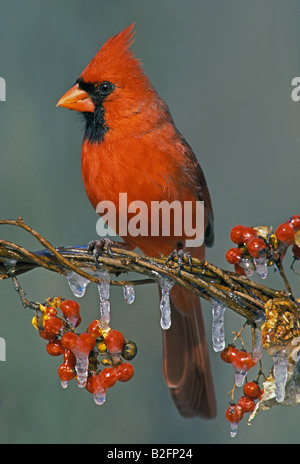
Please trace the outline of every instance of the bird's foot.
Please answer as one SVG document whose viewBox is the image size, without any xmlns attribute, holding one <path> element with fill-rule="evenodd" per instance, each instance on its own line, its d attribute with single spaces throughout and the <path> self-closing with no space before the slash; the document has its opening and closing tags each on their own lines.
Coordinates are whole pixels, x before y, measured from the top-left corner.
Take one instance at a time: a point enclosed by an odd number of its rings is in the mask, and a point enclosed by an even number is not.
<svg viewBox="0 0 300 464">
<path fill-rule="evenodd" d="M 177 257 L 178 273 L 180 276 L 181 271 L 184 267 L 186 261 L 189 265 L 191 272 L 192 270 L 192 260 L 190 252 L 186 252 L 182 249 L 178 250 L 175 249 L 168 257 L 165 263 L 166 264 L 167 264 L 172 261 L 174 262 Z"/>
<path fill-rule="evenodd" d="M 107 252 L 110 257 L 113 257 L 113 254 L 111 250 L 112 242 L 110 239 L 106 238 L 100 238 L 102 239 L 90 241 L 88 245 L 88 252 L 93 254 L 95 260 L 95 264 L 96 268 L 99 266 L 98 259 L 101 254 L 105 251 Z"/>
</svg>

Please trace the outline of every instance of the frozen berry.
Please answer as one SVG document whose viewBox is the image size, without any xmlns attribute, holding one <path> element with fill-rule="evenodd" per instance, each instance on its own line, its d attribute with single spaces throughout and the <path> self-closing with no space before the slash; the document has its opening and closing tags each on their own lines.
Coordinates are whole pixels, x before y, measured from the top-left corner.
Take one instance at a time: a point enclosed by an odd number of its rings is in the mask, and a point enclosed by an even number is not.
<svg viewBox="0 0 300 464">
<path fill-rule="evenodd" d="M 52 341 L 48 341 L 50 342 L 46 345 L 46 349 L 49 355 L 50 354 L 52 356 L 59 356 L 63 354 L 65 350 L 64 349 L 62 346 L 60 341 L 58 340 L 54 340 Z"/>
<path fill-rule="evenodd" d="M 68 364 L 74 367 L 76 366 L 76 358 L 73 352 L 69 350 L 66 349 L 64 352 L 64 363 L 67 364 Z"/>
<path fill-rule="evenodd" d="M 75 346 L 72 350 L 76 356 L 83 356 L 87 355 L 93 350 L 95 343 L 95 338 L 92 334 L 88 333 L 81 333 L 77 338 L 77 340 Z"/>
<path fill-rule="evenodd" d="M 261 390 L 259 386 L 256 382 L 248 382 L 244 385 L 243 389 L 244 395 L 250 398 L 254 399 L 258 399 L 261 393 Z"/>
<path fill-rule="evenodd" d="M 237 405 L 241 407 L 243 412 L 246 413 L 250 413 L 254 411 L 256 405 L 253 399 L 250 398 L 246 396 L 242 396 L 238 401 Z"/>
<path fill-rule="evenodd" d="M 125 341 L 123 334 L 119 331 L 115 330 L 111 330 L 107 335 L 105 339 L 105 343 L 106 343 L 108 351 L 113 354 L 117 353 L 121 353 L 123 349 Z"/>
<path fill-rule="evenodd" d="M 237 369 L 248 371 L 253 365 L 253 361 L 251 356 L 247 351 L 241 350 L 240 349 L 234 358 L 233 362 L 233 366 Z"/>
<path fill-rule="evenodd" d="M 68 381 L 72 380 L 75 376 L 75 372 L 72 366 L 68 364 L 65 363 L 61 365 L 58 370 L 59 378 L 60 376 L 61 381 Z"/>
<path fill-rule="evenodd" d="M 79 316 L 79 304 L 75 301 L 69 300 L 65 300 L 61 303 L 60 308 L 63 314 L 66 318 L 72 318 L 74 317 L 78 318 Z"/>
<path fill-rule="evenodd" d="M 294 215 L 290 218 L 289 223 L 291 224 L 295 231 L 299 231 L 300 229 L 300 216 L 298 215 Z"/>
<path fill-rule="evenodd" d="M 246 272 L 245 271 L 239 264 L 235 264 L 234 267 L 236 274 L 244 276 L 246 276 Z"/>
<path fill-rule="evenodd" d="M 232 248 L 228 250 L 226 254 L 226 259 L 228 263 L 233 264 L 238 264 L 241 258 L 242 254 L 242 252 L 240 248 Z"/>
<path fill-rule="evenodd" d="M 249 241 L 247 245 L 248 251 L 253 258 L 259 258 L 262 254 L 266 252 L 266 244 L 263 239 L 256 237 Z"/>
<path fill-rule="evenodd" d="M 104 368 L 99 374 L 99 376 L 103 385 L 106 388 L 104 389 L 110 388 L 114 385 L 118 379 L 118 374 L 115 368 Z"/>
<path fill-rule="evenodd" d="M 100 338 L 102 334 L 99 324 L 99 321 L 97 320 L 95 320 L 91 322 L 87 330 L 87 332 L 88 332 L 92 334 L 96 337 Z"/>
<path fill-rule="evenodd" d="M 68 350 L 70 350 L 74 349 L 77 341 L 78 336 L 75 333 L 71 332 L 67 332 L 62 336 L 61 341 L 61 343 L 64 348 Z"/>
<path fill-rule="evenodd" d="M 237 423 L 241 421 L 244 415 L 244 413 L 242 409 L 239 405 L 235 404 L 233 404 L 228 407 L 226 411 L 225 416 L 228 421 L 232 423 Z"/>
<path fill-rule="evenodd" d="M 256 237 L 257 237 L 257 234 L 256 230 L 251 227 L 245 227 L 245 228 L 242 235 L 243 241 L 243 243 L 247 243 L 246 244 Z"/>
<path fill-rule="evenodd" d="M 242 237 L 245 227 L 241 225 L 235 225 L 231 230 L 230 237 L 233 242 L 237 244 L 242 244 L 243 242 L 243 237 Z"/>
<path fill-rule="evenodd" d="M 230 345 L 228 347 L 224 348 L 220 354 L 222 360 L 227 363 L 233 363 L 233 362 L 238 351 L 234 346 Z"/>
<path fill-rule="evenodd" d="M 291 224 L 287 223 L 282 223 L 284 224 L 279 225 L 275 232 L 275 234 L 278 240 L 286 244 L 287 245 L 292 245 L 294 241 L 295 235 L 295 231 Z"/>
<path fill-rule="evenodd" d="M 122 382 L 126 382 L 130 380 L 133 376 L 134 374 L 134 370 L 133 366 L 129 363 L 122 363 L 116 367 L 116 371 L 118 380 Z"/>
</svg>

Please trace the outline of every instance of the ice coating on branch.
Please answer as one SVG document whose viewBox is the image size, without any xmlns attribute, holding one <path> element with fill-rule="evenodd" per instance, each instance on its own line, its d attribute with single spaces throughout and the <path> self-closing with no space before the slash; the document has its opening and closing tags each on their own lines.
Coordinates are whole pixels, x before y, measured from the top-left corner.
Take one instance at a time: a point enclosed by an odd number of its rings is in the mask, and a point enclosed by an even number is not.
<svg viewBox="0 0 300 464">
<path fill-rule="evenodd" d="M 266 255 L 263 255 L 258 258 L 253 258 L 255 269 L 257 273 L 262 279 L 266 279 L 268 274 L 267 259 Z"/>
<path fill-rule="evenodd" d="M 213 348 L 215 352 L 221 352 L 225 347 L 224 321 L 224 314 L 227 307 L 224 303 L 219 300 L 211 298 L 212 318 L 212 338 Z"/>
<path fill-rule="evenodd" d="M 245 258 L 241 258 L 239 262 L 239 264 L 245 272 L 248 277 L 252 276 L 255 268 L 252 260 Z"/>
<path fill-rule="evenodd" d="M 135 298 L 135 290 L 133 285 L 129 285 L 127 284 L 123 286 L 123 293 L 124 299 L 127 304 L 131 304 L 134 302 Z"/>
<path fill-rule="evenodd" d="M 8 271 L 12 273 L 15 271 L 15 267 L 17 262 L 17 260 L 13 259 L 3 258 L 3 263 L 4 265 L 7 270 Z"/>
<path fill-rule="evenodd" d="M 87 285 L 91 282 L 90 281 L 73 271 L 70 271 L 66 276 L 67 279 L 71 290 L 74 295 L 75 296 L 79 298 L 83 297 L 85 294 Z"/>
<path fill-rule="evenodd" d="M 77 375 L 77 381 L 79 388 L 84 388 L 86 384 L 88 376 L 88 371 L 89 359 L 88 355 L 84 356 L 85 355 L 79 355 L 81 356 L 76 355 L 76 364 L 75 368 Z"/>
<path fill-rule="evenodd" d="M 174 282 L 170 279 L 169 278 L 160 276 L 159 279 L 159 284 L 161 291 L 161 295 L 162 293 L 160 304 L 161 318 L 160 322 L 162 330 L 168 330 L 171 326 L 171 316 L 170 295 L 170 291 L 172 288 L 174 284 Z"/>
<path fill-rule="evenodd" d="M 254 362 L 255 364 L 262 358 L 263 352 L 262 339 L 262 335 L 261 328 L 264 322 L 265 318 L 264 315 L 263 317 L 259 317 L 255 322 L 254 335 L 254 345 L 252 353 L 253 364 Z"/>
<path fill-rule="evenodd" d="M 98 269 L 96 275 L 100 281 L 98 285 L 98 291 L 100 299 L 100 329 L 106 329 L 109 327 L 110 319 L 110 304 L 109 300 L 110 294 L 110 276 L 108 272 L 104 269 Z"/>
<path fill-rule="evenodd" d="M 273 355 L 272 357 L 274 364 L 273 370 L 275 382 L 275 392 L 276 400 L 280 403 L 284 401 L 285 397 L 285 387 L 287 379 L 287 372 L 288 358 L 285 350 L 282 350 Z"/>
</svg>

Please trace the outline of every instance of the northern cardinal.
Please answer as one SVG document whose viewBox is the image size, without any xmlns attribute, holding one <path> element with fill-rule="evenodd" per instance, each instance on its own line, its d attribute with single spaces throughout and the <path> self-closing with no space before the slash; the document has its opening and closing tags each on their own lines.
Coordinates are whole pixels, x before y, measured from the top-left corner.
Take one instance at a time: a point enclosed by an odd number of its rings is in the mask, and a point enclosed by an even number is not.
<svg viewBox="0 0 300 464">
<path fill-rule="evenodd" d="M 107 200 L 116 205 L 119 220 L 123 213 L 118 207 L 119 192 L 127 192 L 128 203 L 138 200 L 150 205 L 151 201 L 176 200 L 181 202 L 200 200 L 205 203 L 205 244 L 196 248 L 183 248 L 187 237 L 183 232 L 181 238 L 171 233 L 167 236 L 131 236 L 123 237 L 126 244 L 132 248 L 138 247 L 147 256 L 169 255 L 174 249 L 188 251 L 197 258 L 204 259 L 206 246 L 212 246 L 214 239 L 212 205 L 205 177 L 191 148 L 176 128 L 166 103 L 159 97 L 130 48 L 133 41 L 134 24 L 106 42 L 81 74 L 73 87 L 62 96 L 57 105 L 81 112 L 85 120 L 85 132 L 82 147 L 82 176 L 87 195 L 95 210 L 100 201 Z M 185 417 L 199 416 L 203 418 L 213 418 L 216 414 L 216 406 L 200 299 L 197 295 L 178 286 L 174 286 L 170 292 L 172 320 L 171 327 L 163 332 L 163 369 L 165 379 L 172 397 L 180 413 Z M 116 227 L 118 233 L 118 221 Z"/>
</svg>

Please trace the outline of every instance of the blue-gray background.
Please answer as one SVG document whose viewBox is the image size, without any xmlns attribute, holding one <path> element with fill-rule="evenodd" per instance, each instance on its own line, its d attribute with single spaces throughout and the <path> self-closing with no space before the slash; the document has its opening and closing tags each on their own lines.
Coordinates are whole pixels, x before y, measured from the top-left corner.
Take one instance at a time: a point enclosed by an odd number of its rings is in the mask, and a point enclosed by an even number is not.
<svg viewBox="0 0 300 464">
<path fill-rule="evenodd" d="M 230 247 L 229 232 L 233 224 L 258 225 L 277 225 L 299 211 L 300 104 L 291 100 L 291 79 L 300 75 L 300 3 L 295 0 L 209 0 L 63 0 L 33 0 L 0 1 L 0 76 L 6 79 L 8 101 L 0 103 L 0 217 L 13 219 L 21 215 L 25 221 L 56 245 L 85 244 L 96 236 L 96 215 L 85 196 L 80 173 L 80 148 L 83 130 L 81 118 L 73 112 L 56 108 L 56 101 L 71 85 L 107 38 L 117 33 L 135 21 L 137 33 L 134 48 L 152 82 L 169 106 L 177 126 L 194 149 L 205 172 L 212 196 L 216 220 L 216 243 L 206 257 L 215 264 L 225 268 L 225 251 Z M 279 407 L 259 415 L 250 428 L 244 420 L 235 441 L 230 440 L 224 413 L 229 401 L 226 395 L 234 383 L 231 366 L 224 365 L 217 354 L 212 353 L 211 359 L 219 406 L 218 418 L 211 422 L 181 419 L 172 403 L 162 377 L 158 298 L 155 288 L 138 288 L 135 305 L 127 307 L 118 288 L 112 291 L 112 325 L 137 342 L 139 348 L 133 381 L 110 390 L 106 405 L 97 407 L 88 393 L 71 384 L 66 392 L 62 390 L 56 373 L 60 360 L 47 356 L 44 342 L 33 329 L 29 309 L 24 311 L 10 281 L 0 282 L 1 291 L 0 334 L 7 342 L 7 361 L 0 364 L 0 443 L 192 443 L 299 443 L 299 409 Z M 72 296 L 65 280 L 46 271 L 34 271 L 20 279 L 30 299 L 41 300 L 54 295 Z M 82 302 L 83 327 L 98 316 L 97 288 L 91 286 Z M 1 236 L 33 249 L 40 247 L 23 232 L 1 226 Z M 226 336 L 231 341 L 231 331 L 241 328 L 243 319 L 228 313 L 226 317 Z M 204 305 L 208 336 L 211 322 L 209 306 Z M 271 275 L 269 284 L 281 288 L 279 277 Z M 299 282 L 292 278 L 297 296 Z"/>
</svg>

